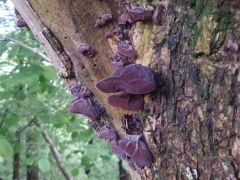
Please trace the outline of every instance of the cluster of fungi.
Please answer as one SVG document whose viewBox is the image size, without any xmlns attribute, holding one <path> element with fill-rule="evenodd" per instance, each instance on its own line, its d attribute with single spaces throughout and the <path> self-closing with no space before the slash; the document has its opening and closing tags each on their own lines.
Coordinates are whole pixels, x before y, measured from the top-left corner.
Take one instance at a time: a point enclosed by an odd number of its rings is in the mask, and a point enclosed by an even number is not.
<svg viewBox="0 0 240 180">
<path fill-rule="evenodd" d="M 135 64 L 137 54 L 132 44 L 126 36 L 122 27 L 133 24 L 137 21 L 148 21 L 152 19 L 152 12 L 142 7 L 137 7 L 130 9 L 128 9 L 126 13 L 121 15 L 118 19 L 118 25 L 121 27 L 114 28 L 109 32 L 105 33 L 105 37 L 109 38 L 116 35 L 120 41 L 117 47 L 117 52 L 110 57 L 115 72 L 110 76 L 99 81 L 95 86 L 104 93 L 119 93 L 108 97 L 108 103 L 112 106 L 131 111 L 140 111 L 144 109 L 144 95 L 155 91 L 156 86 L 155 84 L 154 75 L 151 69 L 140 64 Z M 123 125 L 123 129 L 129 134 L 122 138 L 120 138 L 114 128 L 107 124 L 102 125 L 99 129 L 99 138 L 108 140 L 112 148 L 112 153 L 116 154 L 121 159 L 127 161 L 130 166 L 134 168 L 136 167 L 143 168 L 147 167 L 150 168 L 153 162 L 153 158 L 151 152 L 148 147 L 143 134 L 143 125 L 137 114 L 133 115 L 124 115 L 121 120 Z M 82 114 L 90 118 L 94 122 L 99 121 L 103 112 L 106 112 L 100 105 L 96 106 L 96 104 L 89 89 L 85 86 L 81 85 L 75 85 L 71 87 L 71 92 L 75 98 L 70 104 L 69 108 L 71 113 Z M 94 58 L 96 54 L 95 48 L 87 44 L 80 44 L 78 47 L 78 54 L 90 58 Z M 96 20 L 95 27 L 100 28 L 111 22 L 113 18 L 111 14 L 103 14 L 100 18 Z"/>
<path fill-rule="evenodd" d="M 110 57 L 113 67 L 116 71 L 111 76 L 101 80 L 95 86 L 104 93 L 119 93 L 121 94 L 113 95 L 108 97 L 108 103 L 112 106 L 124 109 L 130 111 L 140 111 L 144 109 L 144 95 L 152 92 L 156 89 L 155 84 L 154 75 L 151 69 L 140 64 L 135 64 L 137 54 L 129 39 L 124 31 L 124 26 L 133 24 L 137 21 L 147 21 L 152 20 L 152 12 L 142 7 L 136 7 L 129 9 L 119 17 L 117 24 L 121 27 L 114 28 L 109 32 L 104 33 L 106 38 L 110 38 L 115 35 L 121 42 L 118 44 L 116 53 Z M 98 130 L 99 132 L 99 138 L 108 140 L 112 147 L 112 153 L 116 154 L 121 159 L 127 161 L 130 166 L 134 168 L 137 167 L 142 168 L 147 167 L 151 167 L 153 160 L 152 154 L 148 147 L 143 135 L 143 125 L 137 114 L 133 115 L 124 115 L 121 120 L 123 125 L 123 129 L 130 135 L 120 138 L 114 128 L 104 123 Z M 69 112 L 86 116 L 91 120 L 92 124 L 99 122 L 102 115 L 106 114 L 105 109 L 95 100 L 91 91 L 84 85 L 75 84 L 71 86 L 71 92 L 75 99 L 69 104 Z M 83 43 L 78 46 L 78 54 L 90 58 L 94 58 L 97 53 L 93 47 L 87 44 Z M 95 27 L 100 28 L 113 21 L 113 18 L 111 14 L 104 14 L 96 20 Z M 17 24 L 18 27 L 27 27 L 27 25 L 16 9 L 16 14 L 18 19 Z"/>
</svg>

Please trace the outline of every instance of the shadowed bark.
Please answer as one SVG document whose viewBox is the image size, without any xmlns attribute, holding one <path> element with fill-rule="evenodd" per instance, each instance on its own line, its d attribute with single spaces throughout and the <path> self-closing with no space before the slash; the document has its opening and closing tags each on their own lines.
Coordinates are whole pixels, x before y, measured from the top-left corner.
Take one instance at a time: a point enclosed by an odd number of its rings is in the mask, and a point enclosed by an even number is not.
<svg viewBox="0 0 240 180">
<path fill-rule="evenodd" d="M 239 179 L 240 151 L 239 134 L 240 114 L 239 110 L 240 102 L 240 75 L 239 71 L 240 65 L 239 61 L 240 49 L 240 9 L 238 1 L 200 0 L 173 1 L 168 0 L 158 1 L 135 1 L 130 4 L 126 1 L 90 0 L 51 0 L 13 0 L 16 7 L 47 53 L 60 77 L 69 85 L 76 82 L 86 85 L 94 93 L 94 98 L 104 106 L 109 115 L 102 119 L 100 125 L 107 121 L 114 125 L 121 137 L 127 133 L 122 128 L 121 117 L 126 114 L 140 114 L 144 123 L 144 134 L 155 160 L 152 168 L 130 172 L 132 179 L 210 179 L 216 178 L 223 179 Z M 104 33 L 111 30 L 111 26 L 116 26 L 116 18 L 125 11 L 126 7 L 137 4 L 141 4 L 153 11 L 153 22 L 137 22 L 131 26 L 126 27 L 129 39 L 137 53 L 136 63 L 150 67 L 155 73 L 157 88 L 155 92 L 145 96 L 145 106 L 143 111 L 134 113 L 110 106 L 107 101 L 109 95 L 101 92 L 95 86 L 98 81 L 111 75 L 114 71 L 109 57 L 117 51 L 116 47 L 119 42 L 113 38 L 105 39 Z M 95 58 L 89 58 L 76 54 L 79 43 L 86 43 L 90 45 L 96 50 L 97 54 Z M 112 13 L 114 18 L 113 23 L 101 28 L 94 27 L 96 21 L 103 13 Z"/>
</svg>

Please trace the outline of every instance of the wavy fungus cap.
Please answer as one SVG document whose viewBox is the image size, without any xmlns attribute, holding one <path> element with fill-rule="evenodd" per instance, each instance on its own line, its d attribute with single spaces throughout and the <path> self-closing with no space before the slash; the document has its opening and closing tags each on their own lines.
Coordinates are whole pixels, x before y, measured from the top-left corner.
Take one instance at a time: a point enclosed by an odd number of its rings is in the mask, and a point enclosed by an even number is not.
<svg viewBox="0 0 240 180">
<path fill-rule="evenodd" d="M 117 52 L 121 55 L 125 57 L 131 58 L 135 59 L 136 57 L 136 53 L 132 45 L 118 45 L 117 48 Z"/>
<path fill-rule="evenodd" d="M 107 125 L 103 125 L 105 126 L 102 126 L 99 132 L 99 135 L 98 135 L 100 139 L 108 139 L 110 141 L 117 140 L 117 133 L 114 129 Z"/>
<path fill-rule="evenodd" d="M 145 142 L 141 140 L 141 136 L 139 135 L 129 135 L 123 138 L 119 141 L 119 145 L 124 152 L 130 157 L 130 159 L 142 168 L 147 167 L 151 167 L 153 160 L 152 155 L 148 147 Z"/>
<path fill-rule="evenodd" d="M 138 110 L 142 110 L 144 106 L 144 99 L 142 95 L 128 94 L 121 94 L 119 95 L 114 95 L 109 97 L 108 99 L 108 103 L 113 106 L 121 108 L 125 110 L 135 111 Z"/>
<path fill-rule="evenodd" d="M 69 107 L 69 111 L 72 113 L 81 114 L 86 116 L 93 120 L 97 120 L 99 116 L 99 113 L 98 112 L 93 105 L 92 101 L 88 98 L 89 99 L 78 98 L 76 99 L 75 99 L 70 103 Z"/>
<path fill-rule="evenodd" d="M 152 19 L 152 15 L 151 11 L 147 10 L 143 7 L 139 6 L 140 7 L 135 7 L 131 9 L 128 9 L 127 15 L 134 21 L 147 21 Z"/>
<path fill-rule="evenodd" d="M 148 68 L 140 64 L 132 64 L 118 69 L 111 77 L 103 79 L 96 84 L 96 87 L 105 93 L 124 92 L 130 94 L 146 94 L 151 92 L 155 90 L 155 82 L 153 72 Z"/>
</svg>

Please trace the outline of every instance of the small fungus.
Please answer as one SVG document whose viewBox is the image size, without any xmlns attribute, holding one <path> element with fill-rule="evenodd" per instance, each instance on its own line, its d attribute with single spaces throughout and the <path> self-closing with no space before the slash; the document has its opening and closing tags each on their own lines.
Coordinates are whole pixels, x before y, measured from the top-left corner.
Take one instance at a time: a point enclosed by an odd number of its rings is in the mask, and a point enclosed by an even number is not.
<svg viewBox="0 0 240 180">
<path fill-rule="evenodd" d="M 126 25 L 127 23 L 131 24 L 135 22 L 131 19 L 131 17 L 126 14 L 122 14 L 118 19 L 118 24 L 121 25 Z"/>
<path fill-rule="evenodd" d="M 96 85 L 97 88 L 106 93 L 123 92 L 130 94 L 146 94 L 151 92 L 155 90 L 155 85 L 154 76 L 151 70 L 148 68 L 140 64 L 131 64 L 124 67 L 118 69 L 111 77 L 103 79 L 104 80 L 99 81 Z"/>
<path fill-rule="evenodd" d="M 152 15 L 151 11 L 145 9 L 145 8 L 138 6 L 140 7 L 135 7 L 131 9 L 128 9 L 127 15 L 135 22 L 138 21 L 147 21 L 152 19 Z"/>
<path fill-rule="evenodd" d="M 112 19 L 112 14 L 103 14 L 100 18 L 96 20 L 95 27 L 101 27 L 105 25 L 111 21 Z"/>
<path fill-rule="evenodd" d="M 90 46 L 87 44 L 80 44 L 78 48 L 78 52 L 79 56 L 81 53 L 83 55 L 91 58 L 95 56 L 96 54 L 95 50 Z"/>
<path fill-rule="evenodd" d="M 21 15 L 17 10 L 16 8 L 15 10 L 15 14 L 17 18 L 17 25 L 16 23 L 17 27 L 21 28 L 26 27 L 28 27 L 27 23 L 25 22 Z"/>
<path fill-rule="evenodd" d="M 121 119 L 122 124 L 122 128 L 126 131 L 127 134 L 131 134 L 131 135 L 135 134 L 136 135 L 143 134 L 143 125 L 140 119 L 137 115 L 124 115 Z"/>
<path fill-rule="evenodd" d="M 153 158 L 151 153 L 146 143 L 142 140 L 140 135 L 129 135 L 123 138 L 119 141 L 119 145 L 124 152 L 125 152 L 128 157 L 129 155 L 130 160 L 134 162 L 141 168 L 147 167 L 151 167 L 151 166 L 153 162 Z"/>
<path fill-rule="evenodd" d="M 116 70 L 120 68 L 129 64 L 128 58 L 121 56 L 120 56 L 116 54 L 113 55 L 109 58 L 111 59 L 113 68 Z"/>
<path fill-rule="evenodd" d="M 73 96 L 81 98 L 87 98 L 91 96 L 92 94 L 91 92 L 86 86 L 82 85 L 74 85 L 70 87 L 71 91 L 71 92 Z"/>
<path fill-rule="evenodd" d="M 28 27 L 27 23 L 26 23 L 22 17 L 19 17 L 17 21 L 17 27 L 21 28 L 26 27 Z"/>
<path fill-rule="evenodd" d="M 117 133 L 114 129 L 107 125 L 105 125 L 102 127 L 101 128 L 99 132 L 99 138 L 102 139 L 107 139 L 111 142 L 112 141 L 116 141 L 117 139 Z"/>
<path fill-rule="evenodd" d="M 117 53 L 125 57 L 132 58 L 130 59 L 135 59 L 136 57 L 136 53 L 132 45 L 118 45 L 117 48 Z"/>
<path fill-rule="evenodd" d="M 120 147 L 118 143 L 118 141 L 111 141 L 110 144 L 111 142 L 112 152 L 112 153 L 117 155 L 118 157 L 119 158 L 123 160 L 126 159 L 127 161 L 127 157 L 125 153 Z"/>
<path fill-rule="evenodd" d="M 98 120 L 99 116 L 99 114 L 97 110 L 95 108 L 90 98 L 85 99 L 81 98 L 77 98 L 75 99 L 70 103 L 69 108 L 70 112 L 72 113 L 81 114 L 86 116 L 93 120 L 93 121 Z"/>
<path fill-rule="evenodd" d="M 123 94 L 110 96 L 108 99 L 108 103 L 113 106 L 121 108 L 125 110 L 135 111 L 138 110 L 142 110 L 144 106 L 144 100 L 142 95 L 132 94 L 125 94 L 125 93 Z"/>
<path fill-rule="evenodd" d="M 112 18 L 112 14 L 103 14 L 101 18 L 104 20 L 102 21 L 108 22 L 106 21 L 111 21 L 113 17 Z"/>
<path fill-rule="evenodd" d="M 101 19 L 97 19 L 95 23 L 95 27 L 101 27 L 105 25 L 104 21 Z"/>
</svg>

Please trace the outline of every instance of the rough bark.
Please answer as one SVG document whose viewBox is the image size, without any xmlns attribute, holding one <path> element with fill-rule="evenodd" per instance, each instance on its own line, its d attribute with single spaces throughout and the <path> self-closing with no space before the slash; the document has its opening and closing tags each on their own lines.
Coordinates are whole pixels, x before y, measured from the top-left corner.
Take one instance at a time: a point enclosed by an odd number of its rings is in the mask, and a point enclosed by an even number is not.
<svg viewBox="0 0 240 180">
<path fill-rule="evenodd" d="M 131 4 L 144 4 L 147 8 L 154 8 L 154 23 L 146 23 L 138 22 L 129 29 L 132 43 L 138 54 L 138 58 L 136 62 L 149 67 L 154 70 L 156 76 L 157 88 L 156 92 L 145 97 L 145 110 L 137 113 L 144 117 L 144 133 L 155 159 L 153 167 L 134 174 L 135 178 L 139 178 L 138 174 L 144 179 L 212 179 L 216 176 L 220 179 L 240 179 L 240 144 L 239 135 L 240 114 L 239 110 L 240 102 L 239 44 L 240 17 L 238 1 L 206 0 L 202 1 L 198 0 L 174 1 L 162 0 L 164 1 L 136 1 Z M 104 38 L 104 32 L 108 31 L 113 24 L 99 29 L 94 27 L 96 19 L 106 12 L 111 13 L 116 17 L 124 10 L 124 1 L 90 0 L 51 0 L 13 0 L 14 4 L 44 48 L 59 75 L 69 84 L 76 81 L 88 86 L 94 94 L 96 99 L 105 107 L 110 118 L 102 121 L 111 121 L 121 136 L 125 134 L 120 121 L 122 115 L 134 113 L 111 107 L 107 102 L 108 95 L 99 91 L 95 86 L 98 81 L 111 75 L 114 71 L 109 58 L 116 50 L 116 41 Z M 98 53 L 95 59 L 77 56 L 77 47 L 78 43 L 89 43 Z M 83 63 L 86 68 L 83 71 L 80 67 Z M 60 41 L 61 45 L 56 47 Z"/>
</svg>

